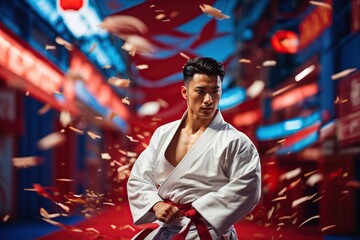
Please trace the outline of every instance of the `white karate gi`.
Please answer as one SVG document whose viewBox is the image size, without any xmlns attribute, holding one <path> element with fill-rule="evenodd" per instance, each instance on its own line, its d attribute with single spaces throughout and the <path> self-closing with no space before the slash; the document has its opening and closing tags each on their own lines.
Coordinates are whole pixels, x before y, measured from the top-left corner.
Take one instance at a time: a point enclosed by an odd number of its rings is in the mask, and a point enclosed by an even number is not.
<svg viewBox="0 0 360 240">
<path fill-rule="evenodd" d="M 154 132 L 149 145 L 140 155 L 134 165 L 127 185 L 130 207 L 135 225 L 156 221 L 155 215 L 151 210 L 155 203 L 166 199 L 176 203 L 186 204 L 190 203 L 203 217 L 208 225 L 213 239 L 221 239 L 222 234 L 230 232 L 230 239 L 236 237 L 233 228 L 233 224 L 247 215 L 255 206 L 258 202 L 260 197 L 261 183 L 260 161 L 257 150 L 249 138 L 224 121 L 219 110 L 213 120 L 176 167 L 172 166 L 165 158 L 165 152 L 181 122 L 187 116 L 186 111 L 182 119 L 163 125 Z M 170 228 L 175 225 L 184 226 L 189 219 L 185 218 L 163 226 Z M 193 226 L 186 239 L 198 239 L 196 230 Z"/>
</svg>

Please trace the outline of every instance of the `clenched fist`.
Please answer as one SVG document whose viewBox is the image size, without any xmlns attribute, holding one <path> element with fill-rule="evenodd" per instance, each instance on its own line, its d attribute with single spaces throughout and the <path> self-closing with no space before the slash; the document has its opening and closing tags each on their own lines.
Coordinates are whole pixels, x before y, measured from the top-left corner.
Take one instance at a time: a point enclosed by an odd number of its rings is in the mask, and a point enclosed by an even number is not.
<svg viewBox="0 0 360 240">
<path fill-rule="evenodd" d="M 157 219 L 163 222 L 168 223 L 169 223 L 175 220 L 176 219 L 183 217 L 183 215 L 177 207 L 172 205 L 168 203 L 163 202 L 159 202 L 155 204 L 152 209 L 154 212 Z"/>
</svg>

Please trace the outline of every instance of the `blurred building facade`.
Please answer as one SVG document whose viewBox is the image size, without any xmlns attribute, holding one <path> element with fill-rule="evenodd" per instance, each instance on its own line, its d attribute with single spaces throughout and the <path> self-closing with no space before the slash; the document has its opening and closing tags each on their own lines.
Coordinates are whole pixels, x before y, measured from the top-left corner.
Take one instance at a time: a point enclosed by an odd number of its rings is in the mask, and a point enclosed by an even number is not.
<svg viewBox="0 0 360 240">
<path fill-rule="evenodd" d="M 314 216 L 308 224 L 314 225 L 326 236 L 358 236 L 360 227 L 359 195 L 360 183 L 360 65 L 360 0 L 327 0 L 312 4 L 307 1 L 268 1 L 264 0 L 252 1 L 239 0 L 231 2 L 234 28 L 232 35 L 235 46 L 226 65 L 232 80 L 226 89 L 240 88 L 246 91 L 246 97 L 240 102 L 222 109 L 225 119 L 252 139 L 261 154 L 263 173 L 263 194 L 262 201 L 252 214 L 254 222 L 268 226 L 298 226 Z M 136 76 L 133 70 L 136 62 L 120 49 L 123 41 L 112 36 L 87 38 L 83 36 L 75 36 L 60 19 L 49 21 L 36 11 L 34 5 L 25 1 L 10 2 L 2 0 L 0 4 L 0 177 L 0 216 L 9 214 L 13 220 L 37 218 L 41 207 L 50 205 L 46 198 L 26 189 L 32 189 L 34 183 L 55 188 L 59 196 L 71 192 L 81 194 L 90 191 L 106 193 L 115 202 L 126 198 L 125 190 L 126 176 L 119 180 L 117 170 L 119 166 L 131 165 L 135 155 L 145 148 L 152 131 L 158 126 L 153 116 L 139 117 L 135 106 L 124 104 L 124 98 L 129 94 L 138 102 L 137 95 L 151 94 L 154 99 L 158 91 L 176 94 L 176 88 L 153 88 L 136 92 Z M 38 141 L 49 134 L 62 131 L 66 140 L 57 146 L 45 150 L 38 147 Z M 125 78 L 135 76 L 133 91 L 127 92 L 108 83 L 107 79 L 115 75 Z M 93 46 L 98 46 L 105 55 L 116 50 L 117 54 L 109 57 L 117 62 L 107 62 L 113 67 L 107 68 L 93 53 Z M 11 159 L 15 157 L 29 157 L 35 166 L 15 168 Z M 102 153 L 107 153 L 120 165 L 114 167 Z M 224 7 L 226 1 L 207 1 Z M 130 16 L 133 5 L 122 11 Z M 89 0 L 89 5 L 99 8 L 98 3 Z M 178 116 L 172 115 L 166 119 L 170 120 Z M 127 1 L 115 1 L 120 5 Z M 183 109 L 184 105 L 178 104 L 178 108 Z"/>
</svg>

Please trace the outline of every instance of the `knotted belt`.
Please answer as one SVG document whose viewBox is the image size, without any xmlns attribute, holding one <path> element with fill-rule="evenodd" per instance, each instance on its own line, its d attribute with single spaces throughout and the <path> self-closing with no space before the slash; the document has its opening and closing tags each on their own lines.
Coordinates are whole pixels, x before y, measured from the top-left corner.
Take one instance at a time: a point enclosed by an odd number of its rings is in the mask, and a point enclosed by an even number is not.
<svg viewBox="0 0 360 240">
<path fill-rule="evenodd" d="M 172 237 L 172 240 L 185 240 L 186 237 L 193 222 L 197 230 L 199 236 L 201 240 L 212 240 L 212 238 L 209 231 L 207 226 L 203 221 L 200 216 L 196 211 L 196 210 L 192 208 L 191 204 L 177 204 L 172 202 L 166 201 L 168 203 L 173 205 L 177 207 L 184 216 L 190 219 L 190 220 L 183 230 L 179 233 Z M 142 231 L 135 239 L 136 240 L 142 240 L 146 238 L 150 233 L 159 227 L 159 224 L 152 224 L 152 225 Z"/>
</svg>

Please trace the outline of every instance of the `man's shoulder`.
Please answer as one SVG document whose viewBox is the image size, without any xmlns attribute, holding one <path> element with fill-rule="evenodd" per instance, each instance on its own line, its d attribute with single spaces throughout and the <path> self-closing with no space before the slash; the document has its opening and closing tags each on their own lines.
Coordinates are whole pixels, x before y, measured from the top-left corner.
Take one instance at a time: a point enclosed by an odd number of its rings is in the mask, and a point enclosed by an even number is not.
<svg viewBox="0 0 360 240">
<path fill-rule="evenodd" d="M 222 136 L 229 141 L 235 141 L 233 140 L 240 141 L 251 141 L 249 137 L 245 134 L 230 124 L 226 122 L 225 121 L 221 129 L 222 131 L 221 137 Z"/>
</svg>

